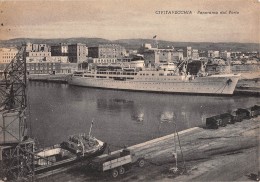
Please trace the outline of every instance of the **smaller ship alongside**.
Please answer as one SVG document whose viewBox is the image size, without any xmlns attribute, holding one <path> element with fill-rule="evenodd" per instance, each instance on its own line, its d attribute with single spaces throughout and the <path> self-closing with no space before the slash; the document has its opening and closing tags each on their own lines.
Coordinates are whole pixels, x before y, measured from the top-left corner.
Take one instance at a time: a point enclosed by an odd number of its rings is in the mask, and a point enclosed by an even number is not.
<svg viewBox="0 0 260 182">
<path fill-rule="evenodd" d="M 50 147 L 39 150 L 34 152 L 35 156 L 36 173 L 37 172 L 41 172 L 49 168 L 56 168 L 56 167 L 70 164 L 80 160 L 89 159 L 93 157 L 95 157 L 102 154 L 105 150 L 107 145 L 106 143 L 99 140 L 92 136 L 91 135 L 91 131 L 93 124 L 93 120 L 90 127 L 90 130 L 88 134 L 82 133 L 84 134 L 80 134 L 69 136 L 68 140 Z"/>
<path fill-rule="evenodd" d="M 44 166 L 51 165 L 56 162 L 64 160 L 65 158 L 69 158 L 69 152 L 62 149 L 59 144 L 56 144 L 56 145 L 42 149 L 38 150 L 34 153 L 35 155 L 35 165 L 38 166 Z"/>
<path fill-rule="evenodd" d="M 68 140 L 61 143 L 61 148 L 69 151 L 73 153 L 73 154 L 85 156 L 92 156 L 96 154 L 100 154 L 103 150 L 105 143 L 99 140 L 94 137 L 87 135 L 84 132 L 83 134 L 73 135 L 68 138 Z"/>
<path fill-rule="evenodd" d="M 68 140 L 61 143 L 61 148 L 69 151 L 72 153 L 78 155 L 76 156 L 89 157 L 94 157 L 103 153 L 106 147 L 106 143 L 103 142 L 97 139 L 91 135 L 91 132 L 93 124 L 93 120 L 92 120 L 89 132 L 88 134 L 82 133 L 84 134 L 73 135 L 68 138 Z"/>
<path fill-rule="evenodd" d="M 89 158 L 97 156 L 103 154 L 106 148 L 106 143 L 99 140 L 94 137 L 89 137 L 84 134 L 78 134 L 80 135 L 76 135 L 70 136 L 68 140 L 56 145 L 39 150 L 34 153 L 35 155 L 35 162 L 36 166 L 46 166 L 50 165 L 52 166 L 66 164 L 66 163 L 75 161 L 79 159 L 85 158 Z"/>
</svg>

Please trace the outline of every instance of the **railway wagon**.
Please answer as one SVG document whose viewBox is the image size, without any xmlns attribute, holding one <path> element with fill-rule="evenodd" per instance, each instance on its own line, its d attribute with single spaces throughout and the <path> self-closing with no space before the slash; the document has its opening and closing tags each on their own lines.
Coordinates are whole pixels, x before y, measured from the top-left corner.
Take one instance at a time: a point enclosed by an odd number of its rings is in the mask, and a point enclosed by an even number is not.
<svg viewBox="0 0 260 182">
<path fill-rule="evenodd" d="M 256 116 L 260 115 L 260 106 L 258 105 L 256 105 L 250 108 L 251 112 L 251 117 L 258 117 Z"/>
</svg>

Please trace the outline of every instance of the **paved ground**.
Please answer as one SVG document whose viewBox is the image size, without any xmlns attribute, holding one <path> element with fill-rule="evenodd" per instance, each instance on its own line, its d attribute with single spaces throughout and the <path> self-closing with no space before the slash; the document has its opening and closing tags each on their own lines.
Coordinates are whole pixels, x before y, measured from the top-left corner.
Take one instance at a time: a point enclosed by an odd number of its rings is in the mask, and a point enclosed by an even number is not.
<svg viewBox="0 0 260 182">
<path fill-rule="evenodd" d="M 236 180 L 241 181 L 253 181 L 247 175 L 251 173 L 256 173 L 260 167 L 259 163 L 260 145 L 259 141 L 260 129 L 260 115 L 258 118 L 254 118 L 249 120 L 245 120 L 239 123 L 215 130 L 208 130 L 201 128 L 197 128 L 189 132 L 180 135 L 181 143 L 183 151 L 187 172 L 177 175 L 169 171 L 170 168 L 175 166 L 175 161 L 172 156 L 173 146 L 173 139 L 169 137 L 159 140 L 155 142 L 151 142 L 144 146 L 141 145 L 142 150 L 137 147 L 133 147 L 134 150 L 147 151 L 152 155 L 146 162 L 146 166 L 142 168 L 134 167 L 125 174 L 117 179 L 113 179 L 109 174 L 102 174 L 90 169 L 83 163 L 68 171 L 40 180 L 41 181 L 115 181 L 232 181 Z M 180 170 L 183 165 L 181 158 L 180 152 L 178 152 L 179 163 L 178 166 Z"/>
</svg>

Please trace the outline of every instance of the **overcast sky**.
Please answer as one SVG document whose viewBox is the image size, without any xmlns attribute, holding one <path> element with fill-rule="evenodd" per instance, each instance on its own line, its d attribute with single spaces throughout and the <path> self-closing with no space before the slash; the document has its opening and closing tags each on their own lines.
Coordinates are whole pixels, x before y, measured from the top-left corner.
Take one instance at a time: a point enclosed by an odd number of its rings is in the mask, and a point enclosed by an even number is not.
<svg viewBox="0 0 260 182">
<path fill-rule="evenodd" d="M 194 42 L 251 42 L 255 43 L 259 42 L 259 8 L 260 2 L 256 0 L 177 0 L 101 0 L 69 1 L 39 1 L 0 1 L 0 19 L 1 23 L 0 30 L 0 39 L 6 39 L 26 37 L 27 38 L 58 38 L 81 37 L 96 37 L 114 40 L 118 39 L 141 38 L 152 38 L 155 34 L 159 40 Z M 208 15 L 198 14 L 198 11 L 204 12 L 215 11 L 219 12 L 222 11 L 235 11 L 240 14 Z M 191 11 L 193 14 L 155 14 L 159 11 Z"/>
</svg>

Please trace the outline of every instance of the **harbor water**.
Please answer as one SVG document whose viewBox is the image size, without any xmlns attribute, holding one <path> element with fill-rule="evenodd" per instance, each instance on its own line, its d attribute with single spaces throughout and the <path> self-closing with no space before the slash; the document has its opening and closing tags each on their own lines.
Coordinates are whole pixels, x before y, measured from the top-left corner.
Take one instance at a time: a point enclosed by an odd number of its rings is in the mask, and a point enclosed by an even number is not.
<svg viewBox="0 0 260 182">
<path fill-rule="evenodd" d="M 28 87 L 28 100 L 30 133 L 41 147 L 45 147 L 62 142 L 70 135 L 84 132 L 88 133 L 92 120 L 93 120 L 92 134 L 97 138 L 110 144 L 111 149 L 114 150 L 121 148 L 125 145 L 129 146 L 172 133 L 174 132 L 174 123 L 176 123 L 178 131 L 197 126 L 204 126 L 206 118 L 214 115 L 231 111 L 241 107 L 243 108 L 252 106 L 256 104 L 260 105 L 260 99 L 256 97 L 242 96 L 236 96 L 226 97 L 166 94 L 139 92 L 134 92 L 88 88 L 73 86 L 65 84 L 36 82 L 29 82 Z"/>
</svg>

